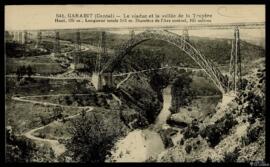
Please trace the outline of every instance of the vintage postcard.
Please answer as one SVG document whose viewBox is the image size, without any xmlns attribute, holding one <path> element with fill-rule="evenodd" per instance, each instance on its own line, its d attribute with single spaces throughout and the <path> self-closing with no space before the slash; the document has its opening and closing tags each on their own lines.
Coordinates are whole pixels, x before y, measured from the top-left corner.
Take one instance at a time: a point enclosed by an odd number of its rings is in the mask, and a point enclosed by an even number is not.
<svg viewBox="0 0 270 167">
<path fill-rule="evenodd" d="M 5 88 L 6 162 L 106 162 L 110 163 L 125 162 L 243 162 L 255 165 L 269 165 L 265 160 L 265 5 L 5 5 Z"/>
</svg>

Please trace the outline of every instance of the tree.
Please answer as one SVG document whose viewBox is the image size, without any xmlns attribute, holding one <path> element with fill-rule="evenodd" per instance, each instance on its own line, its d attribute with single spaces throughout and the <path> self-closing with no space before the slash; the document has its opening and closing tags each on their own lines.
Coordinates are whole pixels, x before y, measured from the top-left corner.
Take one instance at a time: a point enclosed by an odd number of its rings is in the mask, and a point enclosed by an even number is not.
<svg viewBox="0 0 270 167">
<path fill-rule="evenodd" d="M 158 91 L 162 89 L 168 85 L 169 83 L 169 75 L 167 75 L 164 73 L 160 74 L 156 72 L 154 72 L 152 78 L 151 76 L 150 84 L 152 88 L 156 91 Z"/>
<path fill-rule="evenodd" d="M 17 68 L 16 73 L 17 77 L 17 81 L 18 81 L 26 74 L 26 70 L 27 71 L 25 66 L 21 66 Z"/>
<path fill-rule="evenodd" d="M 6 161 L 9 162 L 30 162 L 32 158 L 36 151 L 36 145 L 31 140 L 26 138 L 23 136 L 16 136 L 12 130 L 13 129 L 7 129 L 6 138 Z"/>
<path fill-rule="evenodd" d="M 63 117 L 62 112 L 63 114 L 63 108 L 61 107 L 56 106 L 58 107 L 54 108 L 53 109 L 53 118 L 55 119 L 59 118 L 59 119 Z"/>
<path fill-rule="evenodd" d="M 30 65 L 28 66 L 27 66 L 26 70 L 25 70 L 29 78 L 31 77 L 32 74 L 33 76 L 34 72 L 32 71 L 32 67 Z"/>
<path fill-rule="evenodd" d="M 68 150 L 72 152 L 72 156 L 75 161 L 84 162 L 104 162 L 109 150 L 112 148 L 113 140 L 119 135 L 120 131 L 116 131 L 112 130 L 106 126 L 102 118 L 98 117 L 95 113 L 91 113 L 87 114 L 82 114 L 80 118 L 72 121 L 72 126 L 70 129 L 72 136 L 71 141 L 67 145 Z"/>
<path fill-rule="evenodd" d="M 172 112 L 177 112 L 180 107 L 183 106 L 188 105 L 192 99 L 193 93 L 193 92 L 190 87 L 190 82 L 191 84 L 192 80 L 189 76 L 188 78 L 188 74 L 184 74 L 177 77 L 177 78 L 174 82 L 172 86 L 172 109 L 171 107 Z"/>
</svg>

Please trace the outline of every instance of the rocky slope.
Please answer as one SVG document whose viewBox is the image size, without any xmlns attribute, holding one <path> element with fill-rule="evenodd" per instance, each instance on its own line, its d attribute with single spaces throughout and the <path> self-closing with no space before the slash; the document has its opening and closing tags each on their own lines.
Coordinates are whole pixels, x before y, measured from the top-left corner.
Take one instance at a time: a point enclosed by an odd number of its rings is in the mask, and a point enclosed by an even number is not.
<svg viewBox="0 0 270 167">
<path fill-rule="evenodd" d="M 265 118 L 264 114 L 265 110 L 265 69 L 261 68 L 252 71 L 245 77 L 248 81 L 244 90 L 235 98 L 231 98 L 229 103 L 225 104 L 221 102 L 216 108 L 216 112 L 207 116 L 203 121 L 198 121 L 194 118 L 186 127 L 181 130 L 176 144 L 160 154 L 155 160 L 158 162 L 197 162 L 195 161 L 204 162 L 246 162 L 264 160 L 265 154 Z"/>
<path fill-rule="evenodd" d="M 121 99 L 123 105 L 122 106 L 121 116 L 123 121 L 131 128 L 137 128 L 144 127 L 148 125 L 153 122 L 161 110 L 162 106 L 162 99 L 159 98 L 161 92 L 155 91 L 151 86 L 149 82 L 150 79 L 147 77 L 140 77 L 136 75 L 129 77 L 129 79 L 114 93 Z"/>
</svg>

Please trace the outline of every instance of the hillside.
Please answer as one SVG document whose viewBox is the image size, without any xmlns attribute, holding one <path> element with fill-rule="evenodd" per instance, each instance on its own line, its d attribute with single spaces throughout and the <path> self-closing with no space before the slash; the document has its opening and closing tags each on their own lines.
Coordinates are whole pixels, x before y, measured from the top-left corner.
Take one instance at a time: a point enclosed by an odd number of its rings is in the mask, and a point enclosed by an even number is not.
<svg viewBox="0 0 270 167">
<path fill-rule="evenodd" d="M 169 148 L 160 154 L 154 161 L 161 162 L 240 162 L 263 161 L 265 156 L 265 130 L 265 91 L 265 68 L 260 68 L 250 73 L 247 77 L 248 81 L 249 81 L 244 91 L 240 93 L 239 97 L 236 98 L 226 104 L 222 102 L 217 105 L 215 113 L 209 114 L 204 120 L 200 121 L 193 120 L 191 124 L 181 130 L 180 133 L 181 138 L 178 138 L 177 144 Z"/>
<path fill-rule="evenodd" d="M 229 64 L 231 51 L 231 39 L 227 39 L 215 38 L 217 39 L 203 37 L 199 37 L 191 36 L 190 41 L 201 53 L 215 62 L 219 64 Z M 142 49 L 147 49 L 153 52 L 157 55 L 165 55 L 167 59 L 177 64 L 180 63 L 179 60 L 182 62 L 188 61 L 189 63 L 193 63 L 193 60 L 186 56 L 182 51 L 166 42 L 162 41 L 155 41 L 151 40 L 143 43 L 136 47 Z M 242 61 L 244 62 L 252 60 L 256 60 L 257 58 L 264 57 L 265 52 L 263 48 L 259 46 L 249 43 L 245 41 L 241 41 L 241 51 Z M 106 33 L 107 39 L 106 43 L 108 48 L 112 48 L 113 49 L 117 48 L 126 41 L 130 38 L 129 34 L 117 34 L 108 32 Z M 96 45 L 98 45 L 99 41 L 100 32 L 96 31 L 81 31 L 81 42 Z M 72 41 L 74 42 L 76 32 L 72 32 L 61 32 L 61 39 Z M 177 57 L 180 56 L 181 58 Z"/>
</svg>

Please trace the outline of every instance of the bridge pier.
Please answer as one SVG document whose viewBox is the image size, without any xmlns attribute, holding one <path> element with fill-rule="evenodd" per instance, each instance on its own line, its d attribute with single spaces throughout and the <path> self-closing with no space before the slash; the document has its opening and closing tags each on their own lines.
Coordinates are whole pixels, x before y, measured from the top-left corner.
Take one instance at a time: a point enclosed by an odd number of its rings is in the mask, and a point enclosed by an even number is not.
<svg viewBox="0 0 270 167">
<path fill-rule="evenodd" d="M 104 73 L 103 76 L 106 83 L 104 84 L 109 88 L 113 88 L 114 84 L 113 86 L 113 82 L 112 73 Z"/>
<path fill-rule="evenodd" d="M 24 38 L 23 34 L 24 36 L 23 32 L 20 31 L 19 34 L 19 42 L 20 44 L 24 44 Z"/>
<path fill-rule="evenodd" d="M 37 34 L 37 36 L 35 48 L 39 48 L 42 41 L 42 33 L 40 30 Z"/>
<path fill-rule="evenodd" d="M 105 74 L 95 73 L 95 71 L 92 75 L 91 80 L 91 82 L 94 86 L 97 91 L 102 91 L 105 85 L 106 86 L 108 87 L 106 88 L 113 88 L 114 85 L 113 84 L 112 73 L 103 73 Z"/>
<path fill-rule="evenodd" d="M 60 43 L 59 39 L 60 41 L 60 36 L 58 31 L 55 31 L 55 41 L 54 42 L 53 53 L 57 54 L 60 53 Z"/>
<path fill-rule="evenodd" d="M 29 33 L 25 30 L 23 32 L 23 43 L 26 44 L 29 42 L 29 38 L 28 37 Z"/>
<path fill-rule="evenodd" d="M 104 77 L 103 79 L 101 75 L 100 74 L 100 73 L 93 72 L 95 73 L 92 74 L 91 81 L 97 91 L 101 91 L 103 87 L 103 83 L 105 83 Z"/>
<path fill-rule="evenodd" d="M 235 93 L 242 89 L 242 80 L 241 75 L 242 77 L 241 70 L 241 62 L 240 45 L 240 39 L 239 28 L 236 26 L 234 29 L 234 38 L 232 41 L 232 47 L 231 54 L 230 65 L 229 74 L 231 75 L 229 79 L 231 79 L 228 81 L 232 83 L 231 87 L 228 89 L 233 90 L 234 90 Z"/>
<path fill-rule="evenodd" d="M 17 31 L 15 32 L 14 33 L 14 41 L 19 42 L 19 32 Z"/>
<path fill-rule="evenodd" d="M 80 32 L 79 29 L 76 33 L 76 43 L 75 48 L 76 46 L 76 51 L 79 51 L 77 52 L 81 51 L 81 43 Z"/>
<path fill-rule="evenodd" d="M 233 91 L 229 91 L 229 92 L 222 94 L 222 101 L 221 102 L 222 106 L 226 106 L 237 97 L 236 93 Z"/>
</svg>

